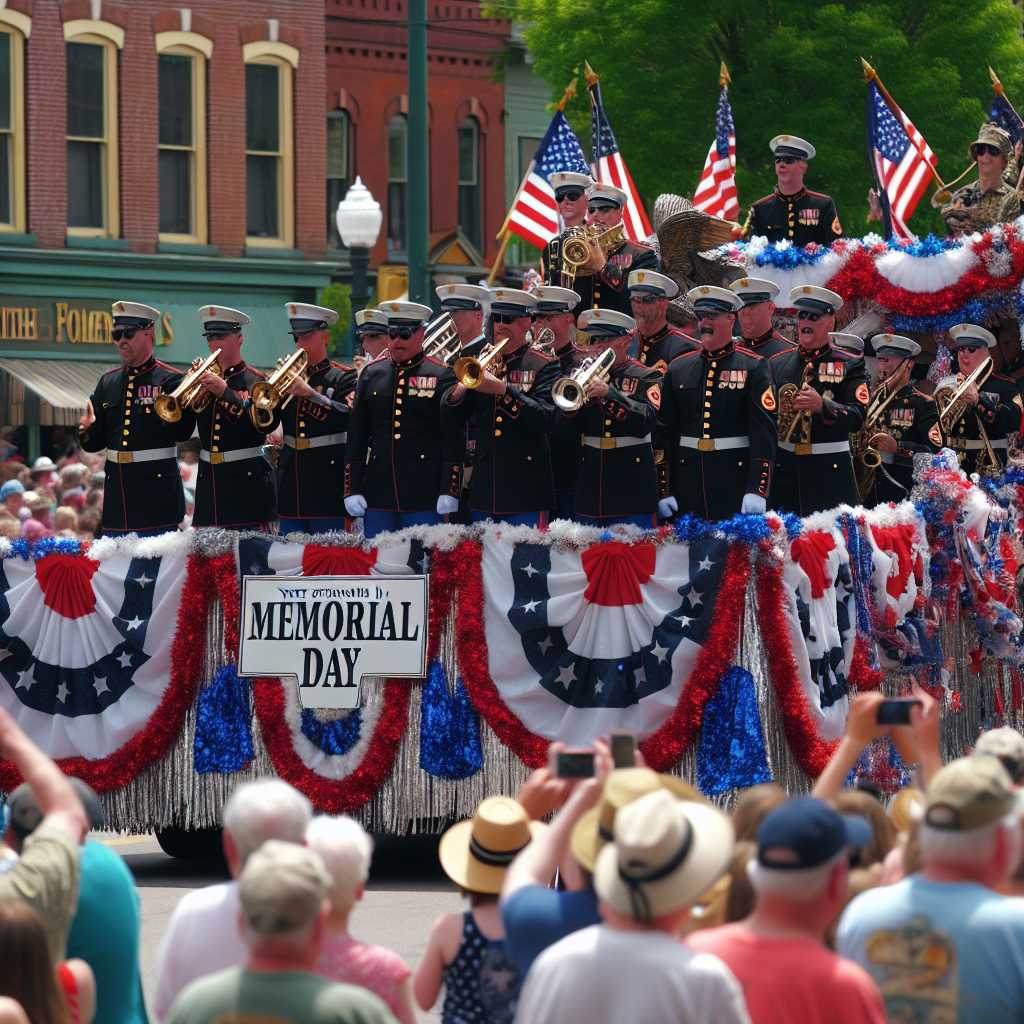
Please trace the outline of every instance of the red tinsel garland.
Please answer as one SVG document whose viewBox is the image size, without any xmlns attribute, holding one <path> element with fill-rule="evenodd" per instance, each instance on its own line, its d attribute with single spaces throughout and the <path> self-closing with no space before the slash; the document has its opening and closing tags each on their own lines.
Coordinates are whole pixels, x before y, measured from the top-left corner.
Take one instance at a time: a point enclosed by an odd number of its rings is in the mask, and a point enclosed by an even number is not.
<svg viewBox="0 0 1024 1024">
<path fill-rule="evenodd" d="M 835 749 L 837 743 L 822 740 L 807 709 L 794 653 L 790 641 L 790 629 L 784 611 L 784 591 L 782 566 L 766 552 L 758 563 L 756 580 L 759 622 L 762 637 L 771 637 L 773 642 L 765 644 L 772 685 L 775 691 L 788 744 L 798 763 L 809 775 L 816 776 L 821 773 Z"/>
<path fill-rule="evenodd" d="M 159 703 L 144 728 L 116 751 L 102 759 L 92 760 L 80 757 L 58 759 L 57 763 L 65 774 L 79 777 L 99 792 L 110 792 L 129 784 L 144 770 L 167 755 L 180 734 L 187 710 L 195 701 L 203 668 L 208 613 L 215 592 L 214 567 L 209 559 L 190 554 L 178 615 L 177 627 L 172 645 L 170 681 Z M 2 761 L 0 765 L 0 788 L 8 792 L 21 782 L 21 775 L 10 762 Z M 234 573 L 234 556 L 225 555 L 211 562 L 226 561 Z"/>
<path fill-rule="evenodd" d="M 490 674 L 484 623 L 484 601 L 480 544 L 466 541 L 453 552 L 437 552 L 432 563 L 433 571 L 448 573 L 459 582 L 456 646 L 459 668 L 472 704 L 499 738 L 530 768 L 545 765 L 549 740 L 527 729 L 505 704 Z M 674 711 L 658 730 L 639 745 L 648 766 L 660 771 L 669 770 L 685 753 L 701 725 L 704 709 L 734 659 L 750 567 L 748 546 L 738 543 L 730 545 L 713 621 L 707 637 Z"/>
</svg>

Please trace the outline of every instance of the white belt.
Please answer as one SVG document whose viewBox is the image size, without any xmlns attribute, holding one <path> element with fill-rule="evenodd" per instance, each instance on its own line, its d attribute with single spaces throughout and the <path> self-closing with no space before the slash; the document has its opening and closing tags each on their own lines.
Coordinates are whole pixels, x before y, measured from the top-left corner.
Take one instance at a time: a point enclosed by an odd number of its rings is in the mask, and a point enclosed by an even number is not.
<svg viewBox="0 0 1024 1024">
<path fill-rule="evenodd" d="M 212 452 L 202 449 L 199 456 L 201 460 L 215 465 L 236 462 L 262 456 L 262 448 L 258 446 L 244 449 L 232 450 L 224 452 Z"/>
<path fill-rule="evenodd" d="M 749 436 L 736 436 L 709 438 L 701 438 L 686 436 L 681 436 L 678 441 L 681 447 L 695 449 L 701 452 L 708 452 L 747 448 L 750 444 Z"/>
<path fill-rule="evenodd" d="M 158 461 L 166 459 L 176 459 L 177 451 L 175 447 L 128 451 L 108 451 L 106 457 L 107 461 L 120 464 L 125 464 Z"/>
<path fill-rule="evenodd" d="M 599 449 L 611 449 L 624 448 L 651 443 L 651 434 L 640 437 L 599 437 L 583 436 L 581 440 L 581 445 Z"/>
<path fill-rule="evenodd" d="M 297 450 L 303 450 L 340 444 L 344 444 L 347 440 L 347 433 L 342 432 L 314 438 L 299 438 L 289 435 L 284 435 L 284 444 Z"/>
<path fill-rule="evenodd" d="M 985 447 L 985 442 L 980 439 L 963 439 L 953 438 L 949 440 L 949 446 L 956 450 L 983 450 Z M 1008 438 L 990 440 L 990 446 L 994 449 L 1004 449 L 1008 448 Z"/>
<path fill-rule="evenodd" d="M 778 445 L 779 449 L 801 456 L 808 455 L 847 453 L 850 449 L 849 440 L 843 441 L 816 443 L 797 443 L 780 441 Z"/>
</svg>

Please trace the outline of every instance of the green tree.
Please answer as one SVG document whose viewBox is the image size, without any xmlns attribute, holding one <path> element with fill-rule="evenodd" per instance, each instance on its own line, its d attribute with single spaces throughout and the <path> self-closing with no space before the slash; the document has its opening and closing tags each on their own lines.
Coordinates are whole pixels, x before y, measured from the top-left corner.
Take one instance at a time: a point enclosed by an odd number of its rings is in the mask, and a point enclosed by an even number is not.
<svg viewBox="0 0 1024 1024">
<path fill-rule="evenodd" d="M 337 323 L 331 326 L 328 354 L 334 356 L 349 355 L 348 339 L 352 312 L 349 286 L 337 283 L 333 283 L 320 290 L 316 304 L 338 311 L 339 317 Z"/>
<path fill-rule="evenodd" d="M 988 112 L 992 91 L 987 69 L 990 64 L 999 72 L 1008 96 L 1024 110 L 1024 43 L 1020 11 L 1011 0 L 889 0 L 820 4 L 810 0 L 616 0 L 513 0 L 494 7 L 526 25 L 526 38 L 538 72 L 559 92 L 586 58 L 600 75 L 606 109 L 620 146 L 648 207 L 661 191 L 693 195 L 713 135 L 720 60 L 726 62 L 733 78 L 730 93 L 737 133 L 737 182 L 744 219 L 750 204 L 773 189 L 775 178 L 768 142 L 776 133 L 791 133 L 810 140 L 819 152 L 809 169 L 807 184 L 835 196 L 846 234 L 861 235 L 872 227 L 867 220 L 866 192 L 873 180 L 867 156 L 864 83 L 859 57 L 867 59 L 937 155 L 939 175 L 950 181 L 970 163 L 967 148 Z M 589 99 L 584 88 L 566 111 L 587 150 L 589 137 Z M 942 221 L 924 197 L 910 224 L 915 230 L 943 232 Z"/>
</svg>

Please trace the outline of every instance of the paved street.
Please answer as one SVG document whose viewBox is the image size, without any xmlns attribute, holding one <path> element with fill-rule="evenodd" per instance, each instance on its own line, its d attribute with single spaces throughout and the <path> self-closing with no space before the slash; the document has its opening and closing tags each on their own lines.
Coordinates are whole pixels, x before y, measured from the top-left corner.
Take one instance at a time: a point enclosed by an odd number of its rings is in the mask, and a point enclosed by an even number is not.
<svg viewBox="0 0 1024 1024">
<path fill-rule="evenodd" d="M 460 909 L 460 896 L 441 873 L 436 856 L 436 838 L 382 839 L 377 848 L 368 893 L 354 915 L 352 931 L 357 937 L 395 949 L 414 970 L 421 958 L 430 926 L 437 914 Z M 142 931 L 141 962 L 147 1000 L 154 993 L 156 960 L 160 937 L 174 907 L 186 892 L 226 878 L 220 864 L 175 860 L 164 855 L 153 836 L 118 837 L 105 835 L 102 839 L 122 854 L 136 879 L 142 903 Z M 441 1019 L 436 1012 L 419 1018 L 430 1023 Z"/>
</svg>

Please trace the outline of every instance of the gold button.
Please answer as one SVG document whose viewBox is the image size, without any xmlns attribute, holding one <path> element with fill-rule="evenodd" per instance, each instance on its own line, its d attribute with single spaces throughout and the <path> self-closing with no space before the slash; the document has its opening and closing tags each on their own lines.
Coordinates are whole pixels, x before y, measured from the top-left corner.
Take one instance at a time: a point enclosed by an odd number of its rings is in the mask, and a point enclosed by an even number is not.
<svg viewBox="0 0 1024 1024">
<path fill-rule="evenodd" d="M 393 436 L 394 440 L 398 440 L 402 437 L 400 433 L 395 433 Z"/>
<path fill-rule="evenodd" d="M 219 446 L 217 445 L 213 445 L 212 447 L 212 451 L 214 452 L 218 452 L 219 450 Z"/>
<path fill-rule="evenodd" d="M 420 455 L 420 459 L 424 461 L 426 457 L 425 454 L 421 453 Z"/>
<path fill-rule="evenodd" d="M 635 463 L 639 464 L 641 461 L 640 457 L 636 457 L 635 459 Z"/>
<path fill-rule="evenodd" d="M 128 429 L 124 429 L 123 432 L 123 436 L 129 436 L 130 432 Z"/>
<path fill-rule="evenodd" d="M 305 425 L 306 425 L 304 420 L 299 420 L 299 424 L 298 422 L 299 427 L 305 427 Z"/>
<path fill-rule="evenodd" d="M 401 415 L 401 409 L 396 409 L 394 414 L 396 418 L 400 417 Z"/>
<path fill-rule="evenodd" d="M 610 431 L 606 431 L 604 434 L 605 437 L 609 437 L 610 438 L 612 436 Z"/>
<path fill-rule="evenodd" d="M 498 425 L 499 424 L 503 423 L 503 417 L 499 415 L 495 416 L 495 421 Z"/>
<path fill-rule="evenodd" d="M 502 434 L 502 430 L 500 429 L 495 429 L 494 434 L 495 437 L 500 437 Z"/>
<path fill-rule="evenodd" d="M 398 428 L 400 427 L 400 423 L 397 419 L 393 421 L 393 427 Z"/>
<path fill-rule="evenodd" d="M 606 426 L 610 426 L 613 422 L 609 419 L 605 419 L 604 421 L 604 425 Z"/>
<path fill-rule="evenodd" d="M 123 440 L 122 442 L 122 446 L 126 448 L 128 443 L 127 440 Z"/>
<path fill-rule="evenodd" d="M 706 401 L 704 404 L 704 408 L 708 410 L 711 406 L 711 403 Z"/>
<path fill-rule="evenodd" d="M 401 405 L 403 400 L 400 396 L 396 398 L 396 404 Z"/>
</svg>

